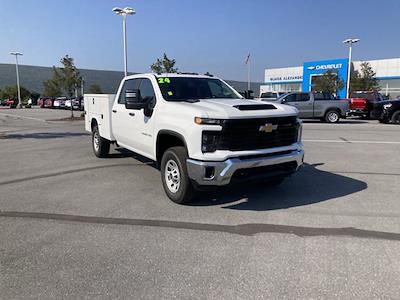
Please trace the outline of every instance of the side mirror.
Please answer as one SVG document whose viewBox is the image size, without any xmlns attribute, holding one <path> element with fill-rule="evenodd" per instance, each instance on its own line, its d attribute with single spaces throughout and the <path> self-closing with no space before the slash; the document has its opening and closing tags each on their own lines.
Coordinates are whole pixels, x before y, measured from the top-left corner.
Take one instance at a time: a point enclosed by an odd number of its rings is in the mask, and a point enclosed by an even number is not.
<svg viewBox="0 0 400 300">
<path fill-rule="evenodd" d="M 285 98 L 284 98 L 282 99 L 281 100 L 282 105 L 283 104 L 287 102 Z"/>
<path fill-rule="evenodd" d="M 142 102 L 142 99 L 140 94 L 140 90 L 136 89 L 131 89 L 133 90 L 126 90 L 125 93 L 125 105 L 126 109 L 131 109 L 138 110 L 143 109 L 146 107 L 146 103 Z"/>
</svg>

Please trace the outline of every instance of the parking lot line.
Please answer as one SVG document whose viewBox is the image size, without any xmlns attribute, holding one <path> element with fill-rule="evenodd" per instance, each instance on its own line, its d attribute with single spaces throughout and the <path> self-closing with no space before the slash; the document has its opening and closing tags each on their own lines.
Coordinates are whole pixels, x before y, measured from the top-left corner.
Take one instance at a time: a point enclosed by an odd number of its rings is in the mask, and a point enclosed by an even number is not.
<svg viewBox="0 0 400 300">
<path fill-rule="evenodd" d="M 11 114 L 4 113 L 0 113 L 0 115 L 11 117 L 18 118 L 33 120 L 37 121 L 46 122 L 48 122 L 44 119 L 41 119 L 37 118 L 24 116 Z"/>
<path fill-rule="evenodd" d="M 308 142 L 333 143 L 351 143 L 368 144 L 400 144 L 400 141 L 361 141 L 343 140 L 303 140 L 303 142 Z"/>
</svg>

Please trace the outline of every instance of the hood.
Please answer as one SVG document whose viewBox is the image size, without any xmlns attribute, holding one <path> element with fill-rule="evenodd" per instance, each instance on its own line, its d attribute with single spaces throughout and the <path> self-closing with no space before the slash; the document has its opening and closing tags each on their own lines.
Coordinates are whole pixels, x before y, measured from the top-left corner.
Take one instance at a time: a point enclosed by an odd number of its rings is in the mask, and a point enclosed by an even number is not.
<svg viewBox="0 0 400 300">
<path fill-rule="evenodd" d="M 262 101 L 243 99 L 199 99 L 201 100 L 195 103 L 179 102 L 179 103 L 188 107 L 189 106 L 198 111 L 202 111 L 202 117 L 225 119 L 244 118 L 254 118 L 297 115 L 299 111 L 294 107 L 273 102 Z"/>
</svg>

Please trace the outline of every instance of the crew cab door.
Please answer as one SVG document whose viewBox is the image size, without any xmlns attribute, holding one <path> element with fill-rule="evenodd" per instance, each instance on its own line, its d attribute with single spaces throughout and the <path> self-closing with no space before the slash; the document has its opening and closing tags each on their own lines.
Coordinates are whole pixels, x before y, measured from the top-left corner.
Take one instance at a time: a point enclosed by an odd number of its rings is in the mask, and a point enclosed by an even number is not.
<svg viewBox="0 0 400 300">
<path fill-rule="evenodd" d="M 112 113 L 112 122 L 113 132 L 117 142 L 123 147 L 150 158 L 154 158 L 154 154 L 152 150 L 153 146 L 153 111 L 156 103 L 156 99 L 151 81 L 147 78 L 126 79 L 113 106 Z M 125 105 L 125 92 L 128 90 L 140 90 L 141 100 L 149 105 L 144 109 L 127 109 Z"/>
<path fill-rule="evenodd" d="M 323 92 L 313 93 L 314 101 L 314 117 L 324 117 L 327 108 L 332 106 L 334 107 L 339 105 L 339 101 L 335 99 L 335 97 L 330 93 Z"/>
<path fill-rule="evenodd" d="M 302 118 L 309 118 L 313 117 L 313 103 L 309 93 L 291 93 L 293 94 L 289 94 L 283 98 L 284 100 L 282 103 L 296 107 L 299 111 L 299 117 Z"/>
<path fill-rule="evenodd" d="M 138 110 L 134 110 L 134 115 L 133 120 L 135 128 L 134 141 L 132 141 L 135 145 L 137 152 L 151 158 L 155 158 L 154 143 L 154 112 L 156 104 L 156 97 L 154 89 L 152 82 L 149 78 L 141 78 L 139 88 L 142 102 L 145 103 L 145 108 Z"/>
</svg>

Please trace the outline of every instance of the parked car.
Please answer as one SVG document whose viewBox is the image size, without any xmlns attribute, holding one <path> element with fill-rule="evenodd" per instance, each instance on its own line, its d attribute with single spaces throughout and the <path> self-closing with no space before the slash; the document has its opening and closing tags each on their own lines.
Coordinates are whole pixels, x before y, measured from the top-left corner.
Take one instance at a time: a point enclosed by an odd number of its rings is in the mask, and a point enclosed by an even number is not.
<svg viewBox="0 0 400 300">
<path fill-rule="evenodd" d="M 71 107 L 72 99 L 66 99 L 65 102 L 64 108 L 67 109 L 71 109 Z"/>
<path fill-rule="evenodd" d="M 53 103 L 53 108 L 57 109 L 60 108 L 60 100 L 57 98 L 56 98 Z"/>
<path fill-rule="evenodd" d="M 55 99 L 59 101 L 59 108 L 63 109 L 65 108 L 65 104 L 67 99 L 66 97 L 57 97 L 59 98 Z"/>
<path fill-rule="evenodd" d="M 46 97 L 42 97 L 38 99 L 38 103 L 37 103 L 40 108 L 44 108 L 45 106 L 45 102 L 47 98 Z"/>
<path fill-rule="evenodd" d="M 385 101 L 382 106 L 382 110 L 380 116 L 379 114 L 378 120 L 382 123 L 389 123 L 400 124 L 400 98 L 396 99 L 398 100 Z"/>
<path fill-rule="evenodd" d="M 76 110 L 83 110 L 84 104 L 83 97 L 79 96 L 81 97 L 74 98 L 73 101 L 73 109 Z"/>
<path fill-rule="evenodd" d="M 277 100 L 284 95 L 288 93 L 286 92 L 278 92 L 272 91 L 274 92 L 267 92 L 261 93 L 260 97 L 258 98 L 256 98 L 256 100 L 265 101 L 275 101 Z"/>
<path fill-rule="evenodd" d="M 350 93 L 350 109 L 348 115 L 351 116 L 360 116 L 369 119 L 376 119 L 380 116 L 375 111 L 376 109 L 379 113 L 379 106 L 381 106 L 381 102 L 385 100 L 379 92 L 375 91 L 366 91 L 364 92 L 360 91 Z"/>
<path fill-rule="evenodd" d="M 304 154 L 301 138 L 302 125 L 297 116 L 297 110 L 290 106 L 244 99 L 241 95 L 226 83 L 218 78 L 204 75 L 170 74 L 138 74 L 125 77 L 122 81 L 116 95 L 103 94 L 85 95 L 85 129 L 92 133 L 92 145 L 94 153 L 97 157 L 107 157 L 112 143 L 136 152 L 156 162 L 160 168 L 163 187 L 168 197 L 177 204 L 190 201 L 198 189 L 225 186 L 231 183 L 246 180 L 261 180 L 270 185 L 278 185 L 288 176 L 296 172 L 303 163 Z"/>
<path fill-rule="evenodd" d="M 333 94 L 324 92 L 292 92 L 284 95 L 276 101 L 280 103 L 295 106 L 299 111 L 299 117 L 307 119 L 312 118 L 320 119 L 321 121 L 325 121 L 329 123 L 336 123 L 342 118 L 346 118 L 346 115 L 349 109 L 349 101 L 346 99 L 337 99 Z"/>
<path fill-rule="evenodd" d="M 54 100 L 56 99 L 48 98 L 45 100 L 44 107 L 47 108 L 53 108 Z"/>
<path fill-rule="evenodd" d="M 6 99 L 4 103 L 5 106 L 9 106 L 11 108 L 15 108 L 17 106 L 18 102 L 18 100 L 14 99 Z"/>
</svg>

